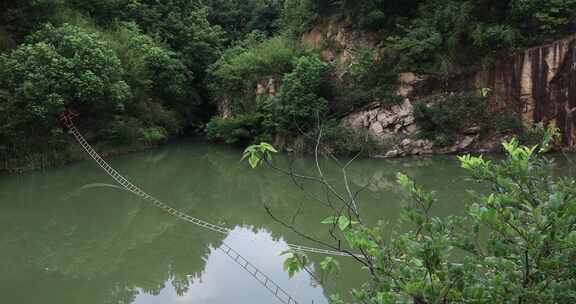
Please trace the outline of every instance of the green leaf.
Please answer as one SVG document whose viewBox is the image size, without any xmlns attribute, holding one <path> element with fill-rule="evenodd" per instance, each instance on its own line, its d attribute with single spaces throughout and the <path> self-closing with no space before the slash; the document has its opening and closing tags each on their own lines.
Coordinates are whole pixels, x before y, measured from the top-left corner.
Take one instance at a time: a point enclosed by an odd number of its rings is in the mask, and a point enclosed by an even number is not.
<svg viewBox="0 0 576 304">
<path fill-rule="evenodd" d="M 242 156 L 241 161 L 245 160 L 246 158 L 250 156 L 250 152 L 246 151 L 245 150 Z"/>
<path fill-rule="evenodd" d="M 269 151 L 273 153 L 278 153 L 278 151 L 271 145 L 267 143 L 263 142 L 261 144 L 260 142 L 260 147 L 265 151 Z"/>
<path fill-rule="evenodd" d="M 337 261 L 332 257 L 327 257 L 322 261 L 321 260 L 320 265 L 321 269 L 325 271 L 327 275 L 334 274 L 336 274 L 340 272 L 340 265 L 338 261 Z"/>
<path fill-rule="evenodd" d="M 412 260 L 412 263 L 417 267 L 423 267 L 423 265 L 424 265 L 422 260 L 420 259 L 415 258 L 415 259 Z"/>
<path fill-rule="evenodd" d="M 569 233 L 567 239 L 569 243 L 573 246 L 576 246 L 576 231 L 573 231 Z"/>
<path fill-rule="evenodd" d="M 358 222 L 354 221 L 350 221 L 349 217 L 343 216 L 338 216 L 340 217 L 334 216 L 330 216 L 321 221 L 322 224 L 327 224 L 332 225 L 337 224 L 339 228 L 343 231 L 347 229 L 351 224 L 358 224 Z"/>
<path fill-rule="evenodd" d="M 400 173 L 398 173 L 397 176 L 397 180 L 398 184 L 402 186 L 405 190 L 409 190 L 412 188 L 413 184 L 412 180 L 407 175 Z"/>
<path fill-rule="evenodd" d="M 256 154 L 251 154 L 248 160 L 250 165 L 253 169 L 257 167 L 260 160 L 260 157 Z"/>
<path fill-rule="evenodd" d="M 340 229 L 341 230 L 343 231 L 347 229 L 349 226 L 351 222 L 350 222 L 349 218 L 348 218 L 344 216 L 340 216 L 338 220 L 338 225 Z"/>
<path fill-rule="evenodd" d="M 332 225 L 336 223 L 337 223 L 337 217 L 335 216 L 330 216 L 321 221 L 322 224 L 328 224 Z"/>
<path fill-rule="evenodd" d="M 292 256 L 286 259 L 283 264 L 283 269 L 287 272 L 288 272 L 289 277 L 291 278 L 300 270 L 299 263 L 296 257 L 297 256 L 292 255 Z"/>
</svg>

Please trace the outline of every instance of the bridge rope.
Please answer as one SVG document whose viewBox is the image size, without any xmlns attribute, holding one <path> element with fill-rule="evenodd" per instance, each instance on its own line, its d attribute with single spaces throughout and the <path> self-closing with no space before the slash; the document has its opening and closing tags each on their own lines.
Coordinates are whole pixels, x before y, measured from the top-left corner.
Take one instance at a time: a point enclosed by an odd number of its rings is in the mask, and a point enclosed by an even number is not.
<svg viewBox="0 0 576 304">
<path fill-rule="evenodd" d="M 120 185 L 126 190 L 142 198 L 151 202 L 160 209 L 174 216 L 198 226 L 222 234 L 229 234 L 232 230 L 226 227 L 213 224 L 203 220 L 196 218 L 178 210 L 162 202 L 156 198 L 148 194 L 132 183 L 119 173 L 100 156 L 87 141 L 73 123 L 72 121 L 66 121 L 66 125 L 77 141 L 82 147 L 101 168 Z M 290 249 L 301 252 L 306 252 L 313 253 L 336 256 L 344 256 L 351 257 L 352 255 L 346 252 L 330 250 L 287 243 Z M 353 254 L 354 256 L 364 258 L 359 254 Z"/>
<path fill-rule="evenodd" d="M 120 174 L 103 159 L 92 147 L 85 139 L 75 126 L 71 121 L 67 123 L 69 130 L 83 148 L 110 177 L 111 177 L 126 190 L 135 194 L 142 198 L 151 202 L 157 207 L 166 212 L 178 218 L 209 230 L 226 235 L 231 232 L 231 229 L 213 224 L 191 216 L 173 208 L 148 194 L 132 183 Z M 222 252 L 240 266 L 253 277 L 273 295 L 277 299 L 282 303 L 287 304 L 299 304 L 296 300 L 269 277 L 231 247 L 224 242 L 219 248 Z"/>
<path fill-rule="evenodd" d="M 211 223 L 189 215 L 172 207 L 147 193 L 131 182 L 118 172 L 101 157 L 87 141 L 74 124 L 71 118 L 64 114 L 61 118 L 64 123 L 77 141 L 91 158 L 112 178 L 124 189 L 150 202 L 158 208 L 180 219 L 211 231 L 222 234 L 227 235 L 233 230 L 229 228 Z M 241 255 L 226 244 L 222 243 L 221 249 L 226 255 L 232 259 L 251 275 L 280 301 L 285 304 L 297 304 L 298 302 L 278 285 Z M 364 256 L 357 254 L 351 254 L 346 252 L 329 250 L 288 243 L 288 247 L 294 251 L 305 252 L 336 256 L 344 256 L 362 258 Z"/>
</svg>

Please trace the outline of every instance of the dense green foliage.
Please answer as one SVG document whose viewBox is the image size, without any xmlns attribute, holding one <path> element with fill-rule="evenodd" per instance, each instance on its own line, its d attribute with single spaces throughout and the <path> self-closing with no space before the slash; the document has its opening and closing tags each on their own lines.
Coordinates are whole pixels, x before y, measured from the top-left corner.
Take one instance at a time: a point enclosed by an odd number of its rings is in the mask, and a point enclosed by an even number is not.
<svg viewBox="0 0 576 304">
<path fill-rule="evenodd" d="M 354 129 L 344 124 L 337 120 L 329 120 L 321 126 L 322 131 L 322 135 L 319 149 L 323 151 L 329 151 L 335 155 L 349 156 L 361 153 L 361 154 L 371 156 L 379 152 L 384 148 L 393 148 L 390 146 L 396 143 L 392 138 L 388 143 L 389 147 L 383 147 L 384 144 L 375 139 L 373 134 L 367 131 L 362 132 Z M 311 130 L 306 135 L 303 149 L 310 154 L 313 154 L 317 143 L 315 131 Z"/>
<path fill-rule="evenodd" d="M 456 217 L 441 219 L 430 215 L 430 210 L 437 202 L 434 194 L 424 191 L 405 175 L 399 175 L 399 182 L 415 204 L 407 206 L 404 218 L 415 226 L 415 231 L 395 236 L 389 243 L 378 237 L 380 227 L 375 230 L 359 228 L 357 232 L 350 232 L 356 246 L 372 253 L 377 261 L 377 275 L 382 281 L 368 284 L 364 289 L 355 292 L 356 298 L 389 303 L 411 299 L 424 303 L 447 302 L 499 303 L 508 302 L 535 303 L 569 303 L 576 300 L 573 262 L 576 255 L 576 234 L 574 230 L 576 223 L 574 181 L 569 179 L 557 179 L 550 176 L 550 162 L 537 156 L 532 148 L 519 146 L 515 140 L 504 145 L 508 156 L 504 161 L 495 164 L 480 157 L 465 156 L 460 159 L 463 168 L 469 171 L 472 178 L 489 186 L 492 191 L 486 195 L 478 195 L 469 206 L 466 217 Z M 371 235 L 373 240 L 365 242 Z"/>
<path fill-rule="evenodd" d="M 72 106 L 96 113 L 109 113 L 122 111 L 131 99 L 131 90 L 122 78 L 124 74 L 120 60 L 107 46 L 100 36 L 71 25 L 65 25 L 58 27 L 48 25 L 32 35 L 14 51 L 0 56 L 0 85 L 4 96 L 0 113 L 2 124 L 0 131 L 4 150 L 9 149 L 20 152 L 26 152 L 37 147 L 36 141 L 44 137 L 45 150 L 52 148 L 51 144 L 57 144 L 61 133 L 57 117 L 66 107 Z"/>
<path fill-rule="evenodd" d="M 301 33 L 315 23 L 328 22 L 338 22 L 348 24 L 355 28 L 379 33 L 383 46 L 389 55 L 397 58 L 398 68 L 445 74 L 458 72 L 478 63 L 477 57 L 483 57 L 485 62 L 489 62 L 499 52 L 512 50 L 559 37 L 567 34 L 574 30 L 576 23 L 574 12 L 576 5 L 575 0 L 469 0 L 465 1 L 453 0 L 392 0 L 345 1 L 335 0 L 288 0 L 286 5 L 285 24 L 293 32 Z"/>
<path fill-rule="evenodd" d="M 350 63 L 349 72 L 342 77 L 342 82 L 335 84 L 339 88 L 334 91 L 334 103 L 332 108 L 332 112 L 337 113 L 347 113 L 371 103 L 376 102 L 386 106 L 396 105 L 402 102 L 403 98 L 397 95 L 398 83 L 398 75 L 396 70 L 391 68 L 394 64 L 390 58 L 382 58 L 377 50 L 369 48 L 361 48 L 352 50 L 353 56 Z"/>
<path fill-rule="evenodd" d="M 209 127 L 211 137 L 237 143 L 264 140 L 268 138 L 278 139 L 274 128 L 284 124 L 282 138 L 292 140 L 307 131 L 305 126 L 311 121 L 294 113 L 296 108 L 307 114 L 324 112 L 315 119 L 338 118 L 354 110 L 375 102 L 391 106 L 403 100 L 396 95 L 398 72 L 417 71 L 442 79 L 479 68 L 480 64 L 490 64 L 498 55 L 570 33 L 575 24 L 572 1 L 439 1 L 435 0 L 379 1 L 285 0 L 280 21 L 283 27 L 283 34 L 265 41 L 265 35 L 254 33 L 246 36 L 245 41 L 237 42 L 211 69 L 210 83 L 215 100 L 228 108 L 232 118 L 214 118 Z M 304 50 L 296 43 L 291 43 L 314 26 L 349 26 L 356 31 L 370 32 L 377 37 L 378 46 L 366 48 L 360 45 L 344 51 L 350 55 L 350 62 L 338 62 L 317 96 L 326 100 L 326 108 L 318 112 L 324 102 L 302 90 L 280 89 L 281 96 L 256 96 L 257 85 L 272 79 L 276 85 L 294 69 L 293 63 L 305 52 L 315 52 L 319 50 Z M 420 137 L 434 140 L 437 147 L 448 146 L 457 141 L 457 135 L 463 128 L 478 127 L 486 131 L 523 133 L 523 128 L 516 120 L 517 115 L 503 115 L 491 117 L 485 96 L 453 90 L 444 93 L 440 88 L 439 94 L 428 100 L 416 107 L 415 115 L 422 130 Z M 342 45 L 324 36 L 320 48 L 340 53 Z M 287 111 L 269 110 L 286 99 L 294 109 Z M 285 125 L 287 120 L 298 121 L 299 127 L 296 132 Z M 282 86 L 294 86 L 289 78 Z M 274 122 L 268 119 L 269 113 L 274 113 Z M 287 96 L 289 91 L 294 91 L 297 95 Z"/>
<path fill-rule="evenodd" d="M 450 145 L 454 143 L 455 137 L 459 131 L 471 127 L 484 128 L 490 122 L 486 98 L 475 92 L 467 92 L 463 93 L 452 93 L 446 96 L 436 96 L 429 100 L 420 102 L 415 105 L 414 112 L 415 119 L 420 128 L 419 136 L 426 139 L 432 140 L 436 145 L 441 147 Z"/>
<path fill-rule="evenodd" d="M 234 75 L 242 75 L 248 68 L 256 73 L 262 67 L 269 71 L 276 70 L 292 69 L 292 71 L 283 75 L 281 89 L 276 96 L 263 95 L 257 96 L 253 99 L 235 100 L 231 105 L 240 115 L 231 119 L 213 118 L 207 128 L 209 137 L 216 139 L 220 138 L 229 143 L 248 143 L 260 140 L 269 140 L 276 135 L 288 136 L 300 130 L 307 130 L 324 117 L 328 108 L 328 101 L 324 98 L 329 90 L 327 86 L 330 67 L 316 56 L 305 56 L 297 57 L 291 64 L 287 61 L 271 68 L 269 58 L 273 56 L 276 58 L 291 59 L 289 55 L 293 50 L 280 45 L 276 48 L 270 46 L 279 45 L 276 40 L 264 42 L 258 50 L 251 49 L 240 53 L 224 64 L 220 63 L 215 72 L 216 76 L 221 75 L 220 79 L 229 83 L 240 82 L 245 79 Z M 233 98 L 225 95 L 220 98 Z"/>
<path fill-rule="evenodd" d="M 25 42 L 13 51 L 0 57 L 0 84 L 7 100 L 0 114 L 5 125 L 0 130 L 5 149 L 12 153 L 31 153 L 36 147 L 35 142 L 42 138 L 46 139 L 47 149 L 61 145 L 62 132 L 56 117 L 66 108 L 74 108 L 87 117 L 83 120 L 99 127 L 96 134 L 115 144 L 129 144 L 136 141 L 147 144 L 154 143 L 166 139 L 169 135 L 179 133 L 185 126 L 185 121 L 194 119 L 198 99 L 190 88 L 190 80 L 186 68 L 176 55 L 143 33 L 133 24 L 120 24 L 106 32 L 97 32 L 68 24 L 58 26 L 48 25 L 27 37 Z"/>
<path fill-rule="evenodd" d="M 228 49 L 218 61 L 211 67 L 210 72 L 212 80 L 210 84 L 213 90 L 213 94 L 218 97 L 233 98 L 238 99 L 246 96 L 250 100 L 254 100 L 254 95 L 253 91 L 256 83 L 266 76 L 273 77 L 280 77 L 285 73 L 291 70 L 292 66 L 292 61 L 299 53 L 294 42 L 283 36 L 278 36 L 267 40 L 261 33 L 255 32 L 250 34 L 242 41 L 233 47 Z"/>
<path fill-rule="evenodd" d="M 64 156 L 70 148 L 57 117 L 66 108 L 72 108 L 81 113 L 81 125 L 93 139 L 104 145 L 150 145 L 197 128 L 210 114 L 212 108 L 206 104 L 207 91 L 204 82 L 207 67 L 219 57 L 226 41 L 225 32 L 217 25 L 209 24 L 207 7 L 192 1 L 93 1 L 64 0 L 60 1 L 24 1 L 4 3 L 0 25 L 0 50 L 4 51 L 0 58 L 0 80 L 1 104 L 0 153 L 3 159 L 16 160 L 10 166 L 28 165 L 26 160 L 30 155 L 47 152 Z"/>
<path fill-rule="evenodd" d="M 209 12 L 209 22 L 220 25 L 227 32 L 230 39 L 235 40 L 241 39 L 248 33 L 258 31 L 266 34 L 266 36 L 270 36 L 276 33 L 280 28 L 279 20 L 282 9 L 282 0 L 253 0 L 239 1 L 217 0 L 211 0 L 203 2 L 207 5 Z"/>
<path fill-rule="evenodd" d="M 412 228 L 407 232 L 389 234 L 392 223 L 379 223 L 374 227 L 362 223 L 362 217 L 357 208 L 358 198 L 353 194 L 341 196 L 341 207 L 333 208 L 334 202 L 327 204 L 333 214 L 321 222 L 330 226 L 331 234 L 340 249 L 340 241 L 347 242 L 351 252 L 359 252 L 358 261 L 369 273 L 371 279 L 360 288 L 352 290 L 351 294 L 356 301 L 363 303 L 569 303 L 576 301 L 576 269 L 573 264 L 576 259 L 576 182 L 570 178 L 557 178 L 550 174 L 554 162 L 538 155 L 549 149 L 555 133 L 548 133 L 540 146 L 526 147 L 513 140 L 503 144 L 507 157 L 503 160 L 494 162 L 470 155 L 459 157 L 461 165 L 475 182 L 481 183 L 489 190 L 482 194 L 473 193 L 465 215 L 440 218 L 433 215 L 434 206 L 441 203 L 434 192 L 426 191 L 407 175 L 398 174 L 398 184 L 408 196 L 399 225 Z M 310 260 L 300 253 L 294 252 L 288 255 L 284 267 L 291 275 L 310 265 Z M 247 154 L 256 156 L 260 161 L 252 161 L 253 167 L 260 162 L 271 163 L 271 154 L 260 145 L 251 147 Z M 338 264 L 329 257 L 318 272 L 337 270 Z M 317 180 L 331 187 L 335 185 L 324 180 L 320 172 Z M 332 296 L 332 303 L 345 303 L 340 296 Z M 291 179 L 299 177 L 290 173 Z"/>
<path fill-rule="evenodd" d="M 277 130 L 283 132 L 293 130 L 298 127 L 302 128 L 320 119 L 314 119 L 321 116 L 327 109 L 327 100 L 322 96 L 323 86 L 326 82 L 329 66 L 318 58 L 305 56 L 297 59 L 294 64 L 294 69 L 291 73 L 285 74 L 282 81 L 283 85 L 279 95 L 276 97 L 270 98 L 263 102 L 261 108 L 272 116 L 270 120 L 277 125 Z"/>
<path fill-rule="evenodd" d="M 128 86 L 122 79 L 123 72 L 120 60 L 105 44 L 98 35 L 89 33 L 77 27 L 66 25 L 56 28 L 49 25 L 28 37 L 27 42 L 21 45 L 13 52 L 8 55 L 3 55 L 1 59 L 0 84 L 14 100 L 21 103 L 20 108 L 33 119 L 42 119 L 47 123 L 53 123 L 55 117 L 64 110 L 64 107 L 74 104 L 88 105 L 97 108 L 122 108 L 130 97 L 130 92 Z"/>
<path fill-rule="evenodd" d="M 73 146 L 56 117 L 68 107 L 82 113 L 79 123 L 91 141 L 114 147 L 152 145 L 186 133 L 203 130 L 209 138 L 237 145 L 271 140 L 283 148 L 298 142 L 315 147 L 316 135 L 327 142 L 326 150 L 347 154 L 361 152 L 369 144 L 376 145 L 369 136 L 341 126 L 339 119 L 350 111 L 377 102 L 393 105 L 400 101 L 396 94 L 398 72 L 413 71 L 444 79 L 490 64 L 499 55 L 570 34 L 576 25 L 575 0 L 187 0 L 28 0 L 0 2 L 0 165 L 10 167 L 33 166 L 39 154 L 50 153 L 63 162 L 73 154 Z M 435 218 L 429 212 L 437 202 L 433 193 L 426 192 L 407 176 L 399 175 L 399 181 L 414 203 L 406 206 L 402 224 L 413 224 L 415 230 L 386 239 L 381 235 L 385 225 L 371 227 L 363 225 L 354 201 L 323 222 L 338 229 L 339 236 L 350 248 L 364 255 L 363 264 L 374 279 L 352 294 L 359 301 L 367 303 L 507 303 L 571 303 L 576 301 L 574 261 L 576 257 L 576 197 L 573 180 L 552 178 L 549 173 L 550 162 L 537 156 L 536 148 L 522 147 L 515 140 L 506 144 L 507 158 L 498 164 L 468 155 L 460 161 L 476 181 L 485 183 L 492 193 L 475 197 L 465 217 Z M 552 138 L 543 126 L 524 131 L 515 113 L 495 119 L 488 111 L 485 95 L 474 92 L 443 92 L 416 105 L 414 113 L 422 137 L 433 140 L 438 147 L 452 145 L 460 131 L 476 127 L 502 132 L 519 131 L 523 143 L 533 143 Z M 301 43 L 300 35 L 316 25 L 330 26 L 335 23 L 358 32 L 369 32 L 376 42 L 371 48 L 346 49 L 351 61 L 342 62 Z M 277 151 L 268 144 L 249 147 L 246 157 L 254 167 Z M 293 253 L 285 265 L 290 275 L 302 264 L 304 257 Z M 339 269 L 336 261 L 327 259 L 319 266 L 327 275 Z M 338 45 L 323 36 L 322 48 L 337 52 Z"/>
<path fill-rule="evenodd" d="M 130 20 L 134 20 L 150 34 L 168 43 L 171 48 L 177 52 L 188 67 L 197 77 L 202 77 L 208 65 L 218 58 L 222 49 L 225 37 L 220 26 L 211 25 L 208 20 L 208 13 L 205 8 L 201 8 L 192 1 L 149 1 L 139 1 L 129 7 Z"/>
<path fill-rule="evenodd" d="M 26 0 L 0 2 L 0 116 L 2 120 L 0 151 L 11 160 L 19 154 L 67 148 L 63 131 L 55 122 L 56 115 L 66 107 L 76 108 L 82 115 L 82 127 L 95 140 L 105 145 L 155 143 L 172 137 L 205 130 L 209 137 L 231 143 L 242 144 L 272 139 L 290 146 L 320 120 L 335 121 L 350 112 L 373 103 L 393 105 L 402 100 L 396 94 L 398 73 L 408 71 L 424 73 L 442 79 L 489 64 L 501 54 L 560 37 L 574 30 L 576 0 L 463 0 L 371 0 L 363 1 L 341 0 L 169 0 L 165 1 L 147 0 Z M 459 123 L 454 117 L 466 109 L 449 114 L 441 113 L 451 107 L 439 105 L 428 109 L 419 108 L 420 122 L 425 124 L 425 138 L 441 134 L 440 143 L 449 144 Z M 302 42 L 301 35 L 313 27 L 317 29 L 340 28 L 351 30 L 352 36 L 370 36 L 374 45 L 343 45 L 337 40 L 349 34 L 322 37 L 317 50 Z M 516 130 L 519 124 L 502 119 L 496 122 L 496 129 Z M 32 144 L 40 138 L 55 143 L 46 150 Z M 330 127 L 331 131 L 340 130 L 341 134 L 330 134 L 334 138 L 344 138 L 351 135 L 342 127 Z"/>
<path fill-rule="evenodd" d="M 224 118 L 214 117 L 206 124 L 206 132 L 209 139 L 216 140 L 220 140 L 228 144 L 246 145 L 258 141 L 270 141 L 270 134 L 264 130 L 263 124 L 265 117 L 261 115 L 237 115 L 232 118 Z"/>
</svg>

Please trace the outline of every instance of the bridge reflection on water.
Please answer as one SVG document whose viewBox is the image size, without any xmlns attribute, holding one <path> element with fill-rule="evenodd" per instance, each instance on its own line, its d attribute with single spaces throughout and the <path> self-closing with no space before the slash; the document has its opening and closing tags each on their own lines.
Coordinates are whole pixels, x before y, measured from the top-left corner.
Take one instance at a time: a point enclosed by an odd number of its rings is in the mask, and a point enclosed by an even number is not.
<svg viewBox="0 0 576 304">
<path fill-rule="evenodd" d="M 269 170 L 251 170 L 239 161 L 242 151 L 195 142 L 165 147 L 157 150 L 112 158 L 109 163 L 145 189 L 190 215 L 200 215 L 208 221 L 235 229 L 230 236 L 208 232 L 170 216 L 134 195 L 110 186 L 110 178 L 91 162 L 84 162 L 44 172 L 35 172 L 19 176 L 0 176 L 0 303 L 65 304 L 188 303 L 275 303 L 274 298 L 241 268 L 219 251 L 223 241 L 228 243 L 299 300 L 299 304 L 326 303 L 326 294 L 343 293 L 365 281 L 366 275 L 351 258 L 340 258 L 343 274 L 322 286 L 314 286 L 306 273 L 302 273 L 292 280 L 288 280 L 278 253 L 286 248 L 286 243 L 300 243 L 305 241 L 273 221 L 263 208 L 263 204 L 269 205 L 279 217 L 291 218 L 297 208 L 304 210 L 296 220 L 298 227 L 318 238 L 329 240 L 326 227 L 319 222 L 327 216 L 326 210 L 295 189 L 289 179 Z M 438 190 L 442 202 L 435 211 L 439 214 L 450 214 L 463 209 L 466 196 L 460 189 L 469 186 L 453 157 L 435 157 L 427 160 L 411 159 L 390 161 L 378 160 L 357 160 L 350 173 L 358 186 L 371 178 L 375 183 L 360 197 L 367 221 L 372 222 L 381 219 L 394 223 L 402 205 L 402 196 L 393 188 L 394 176 L 399 171 L 406 172 L 428 188 Z M 294 164 L 304 172 L 313 168 L 313 162 L 303 157 Z M 337 181 L 339 176 L 337 168 L 327 167 L 327 177 Z M 316 266 L 322 256 L 310 255 Z"/>
<path fill-rule="evenodd" d="M 178 295 L 174 288 L 168 287 L 162 289 L 158 295 L 153 295 L 142 293 L 137 296 L 135 303 L 142 304 L 165 303 L 209 303 L 214 304 L 245 303 L 273 303 L 273 300 L 268 292 L 261 287 L 256 281 L 252 279 L 237 265 L 221 251 L 212 246 L 207 257 L 205 267 L 201 274 L 190 275 L 190 284 L 186 292 Z M 323 288 L 314 283 L 306 272 L 300 272 L 290 280 L 282 268 L 283 257 L 279 254 L 289 248 L 284 240 L 275 240 L 268 231 L 261 229 L 257 231 L 246 228 L 236 227 L 231 234 L 224 239 L 225 243 L 242 253 L 243 257 L 254 263 L 284 289 L 296 297 L 300 303 L 327 303 Z"/>
</svg>

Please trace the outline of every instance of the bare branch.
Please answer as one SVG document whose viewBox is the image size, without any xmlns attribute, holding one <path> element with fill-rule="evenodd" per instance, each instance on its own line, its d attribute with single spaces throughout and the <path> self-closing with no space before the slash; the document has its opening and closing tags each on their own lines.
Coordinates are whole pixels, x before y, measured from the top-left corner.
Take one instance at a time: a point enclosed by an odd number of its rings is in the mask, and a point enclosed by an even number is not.
<svg viewBox="0 0 576 304">
<path fill-rule="evenodd" d="M 336 251 L 342 252 L 347 254 L 358 262 L 369 268 L 372 268 L 371 261 L 365 256 L 363 257 L 367 258 L 364 260 L 348 250 L 336 247 L 325 242 L 317 239 L 306 234 L 300 231 L 294 226 L 287 223 L 276 217 L 268 206 L 265 206 L 265 210 L 273 220 L 279 223 L 285 227 L 291 230 L 298 235 L 306 239 L 326 247 Z"/>
</svg>

